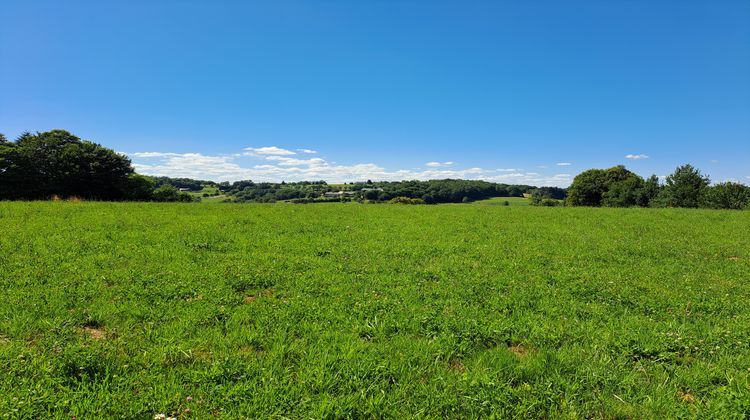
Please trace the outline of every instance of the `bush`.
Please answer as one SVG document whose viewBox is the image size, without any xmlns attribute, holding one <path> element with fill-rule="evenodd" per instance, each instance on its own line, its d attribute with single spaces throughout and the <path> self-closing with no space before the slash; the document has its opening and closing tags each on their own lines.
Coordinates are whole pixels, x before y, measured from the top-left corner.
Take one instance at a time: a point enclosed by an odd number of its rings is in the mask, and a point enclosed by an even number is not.
<svg viewBox="0 0 750 420">
<path fill-rule="evenodd" d="M 400 196 L 402 197 L 396 197 L 390 200 L 389 203 L 394 204 L 407 204 L 411 205 L 420 204 L 425 204 L 424 200 L 420 198 L 412 198 L 406 197 Z"/>
<path fill-rule="evenodd" d="M 147 201 L 152 199 L 155 183 L 153 179 L 149 177 L 134 173 L 129 176 L 125 184 L 124 191 L 124 198 L 128 200 L 141 201 Z"/>
</svg>

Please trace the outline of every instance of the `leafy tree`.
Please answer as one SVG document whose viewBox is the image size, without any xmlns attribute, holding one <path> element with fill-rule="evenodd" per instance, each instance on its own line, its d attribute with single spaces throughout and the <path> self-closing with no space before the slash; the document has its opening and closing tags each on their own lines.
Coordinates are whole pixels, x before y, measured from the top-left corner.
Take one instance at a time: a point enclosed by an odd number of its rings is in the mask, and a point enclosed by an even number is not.
<svg viewBox="0 0 750 420">
<path fill-rule="evenodd" d="M 614 184 L 632 178 L 640 178 L 636 174 L 626 169 L 623 165 L 619 165 L 605 170 L 599 169 L 591 169 L 583 172 L 575 177 L 571 185 L 568 190 L 568 196 L 567 200 L 569 205 L 578 206 L 601 206 L 604 195 L 610 188 Z"/>
<path fill-rule="evenodd" d="M 708 187 L 705 189 L 701 198 L 701 206 L 704 207 L 718 209 L 742 209 L 750 206 L 750 187 L 738 183 L 730 182 L 724 182 Z"/>
<path fill-rule="evenodd" d="M 567 203 L 573 206 L 599 206 L 601 203 L 602 196 L 606 190 L 606 182 L 604 172 L 606 171 L 599 169 L 590 169 L 579 174 L 575 177 L 568 190 Z"/>
<path fill-rule="evenodd" d="M 164 202 L 173 201 L 177 201 L 179 198 L 179 190 L 174 186 L 170 184 L 165 184 L 153 190 L 152 196 L 155 201 L 160 201 Z"/>
<path fill-rule="evenodd" d="M 602 205 L 608 207 L 631 207 L 639 204 L 644 186 L 644 182 L 642 178 L 638 176 L 631 176 L 623 180 L 612 183 L 607 191 L 602 196 Z"/>
<path fill-rule="evenodd" d="M 128 200 L 139 201 L 147 201 L 152 199 L 154 190 L 155 181 L 150 177 L 134 173 L 129 175 L 124 188 L 124 198 Z"/>
<path fill-rule="evenodd" d="M 644 207 L 653 206 L 651 205 L 656 204 L 652 202 L 658 197 L 661 187 L 659 179 L 656 175 L 652 175 L 644 181 L 643 186 L 639 192 L 637 200 L 637 205 Z"/>
<path fill-rule="evenodd" d="M 21 199 L 45 199 L 53 195 L 65 197 L 74 196 L 93 199 L 123 199 L 123 190 L 128 177 L 133 171 L 128 158 L 100 145 L 87 141 L 83 141 L 65 130 L 53 130 L 48 132 L 32 134 L 24 133 L 14 142 L 3 141 L 0 150 L 0 168 L 3 186 L 0 190 L 0 198 Z"/>
<path fill-rule="evenodd" d="M 665 204 L 669 207 L 681 207 L 694 208 L 699 206 L 701 197 L 704 191 L 708 186 L 710 182 L 709 178 L 701 174 L 699 170 L 688 164 L 676 168 L 672 174 L 667 177 L 666 184 L 661 193 Z"/>
</svg>

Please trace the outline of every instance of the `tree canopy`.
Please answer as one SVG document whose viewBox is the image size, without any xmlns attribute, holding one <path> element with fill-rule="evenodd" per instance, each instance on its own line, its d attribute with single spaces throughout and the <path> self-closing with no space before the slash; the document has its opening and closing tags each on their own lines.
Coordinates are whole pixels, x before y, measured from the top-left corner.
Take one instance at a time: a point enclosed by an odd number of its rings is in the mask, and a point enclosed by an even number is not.
<svg viewBox="0 0 750 420">
<path fill-rule="evenodd" d="M 666 184 L 662 193 L 664 201 L 668 207 L 683 207 L 694 208 L 700 206 L 701 196 L 710 183 L 709 177 L 702 175 L 700 171 L 689 164 L 677 168 L 673 173 L 666 178 Z"/>
<path fill-rule="evenodd" d="M 54 130 L 41 133 L 23 133 L 14 143 L 4 139 L 0 144 L 0 198 L 9 199 L 45 199 L 55 195 L 64 197 L 75 196 L 90 199 L 115 200 L 124 198 L 128 178 L 133 172 L 130 160 L 126 157 L 100 145 L 89 141 L 84 141 L 64 130 Z"/>
<path fill-rule="evenodd" d="M 666 185 L 661 185 L 657 176 L 653 175 L 645 180 L 622 166 L 605 169 L 590 169 L 576 176 L 568 190 L 567 204 L 575 206 L 635 207 L 699 207 L 721 209 L 742 209 L 750 207 L 750 187 L 738 183 L 728 182 L 710 185 L 710 179 L 691 165 L 687 164 L 677 167 L 673 173 L 666 177 Z"/>
</svg>

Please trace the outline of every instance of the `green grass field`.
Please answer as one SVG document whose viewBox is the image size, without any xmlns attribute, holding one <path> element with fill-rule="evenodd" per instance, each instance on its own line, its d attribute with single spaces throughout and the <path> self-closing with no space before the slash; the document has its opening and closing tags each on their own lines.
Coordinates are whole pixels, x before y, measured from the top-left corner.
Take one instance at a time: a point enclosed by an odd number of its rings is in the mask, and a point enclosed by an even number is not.
<svg viewBox="0 0 750 420">
<path fill-rule="evenodd" d="M 507 201 L 509 206 L 528 206 L 530 202 L 529 198 L 517 197 L 496 197 L 484 200 L 480 200 L 472 203 L 472 204 L 487 205 L 492 205 L 503 206 Z"/>
<path fill-rule="evenodd" d="M 151 418 L 158 414 L 194 418 L 211 417 L 455 417 L 737 418 L 750 417 L 750 212 L 688 210 L 551 208 L 470 205 L 426 206 L 336 204 L 310 205 L 243 205 L 0 202 L 0 413 L 6 417 Z"/>
</svg>

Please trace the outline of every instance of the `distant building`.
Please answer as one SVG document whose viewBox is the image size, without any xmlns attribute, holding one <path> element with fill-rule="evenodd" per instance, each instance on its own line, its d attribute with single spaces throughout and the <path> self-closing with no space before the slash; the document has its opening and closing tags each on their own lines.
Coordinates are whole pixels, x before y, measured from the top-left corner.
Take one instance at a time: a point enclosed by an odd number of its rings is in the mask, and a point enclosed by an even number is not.
<svg viewBox="0 0 750 420">
<path fill-rule="evenodd" d="M 190 188 L 179 188 L 179 191 L 182 192 L 187 192 L 191 191 Z"/>
</svg>

